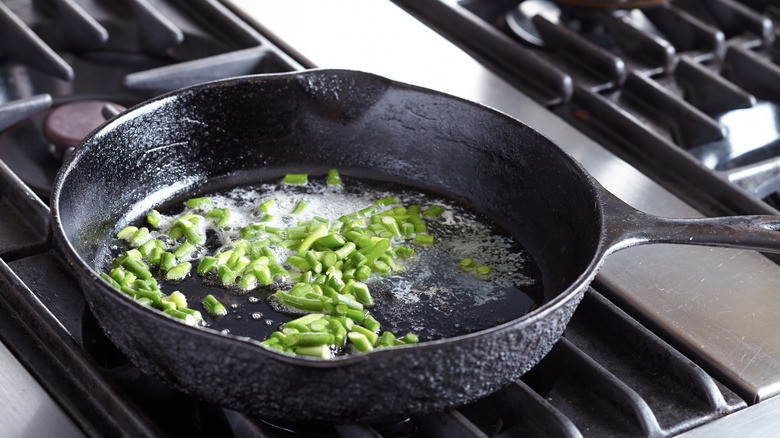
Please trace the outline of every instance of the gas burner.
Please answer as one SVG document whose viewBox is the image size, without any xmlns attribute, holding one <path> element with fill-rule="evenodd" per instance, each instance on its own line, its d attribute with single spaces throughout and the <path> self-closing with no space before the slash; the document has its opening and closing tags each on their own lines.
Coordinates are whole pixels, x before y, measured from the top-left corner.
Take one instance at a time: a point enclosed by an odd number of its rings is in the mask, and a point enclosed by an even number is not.
<svg viewBox="0 0 780 438">
<path fill-rule="evenodd" d="M 108 101 L 96 100 L 84 100 L 64 104 L 50 111 L 43 122 L 43 136 L 48 140 L 52 147 L 52 151 L 56 157 L 61 158 L 64 152 L 80 143 L 83 138 L 93 130 L 105 122 L 107 114 L 115 114 L 124 110 L 121 106 Z"/>
<path fill-rule="evenodd" d="M 107 100 L 73 100 L 60 104 L 26 119 L 0 133 L 0 159 L 13 169 L 17 176 L 44 200 L 48 199 L 53 182 L 60 167 L 65 152 L 79 143 L 81 139 L 107 119 L 124 110 L 124 106 Z"/>
<path fill-rule="evenodd" d="M 508 32 L 527 44 L 541 48 L 554 49 L 555 42 L 568 33 L 576 34 L 600 47 L 612 51 L 620 51 L 620 33 L 619 29 L 629 24 L 650 34 L 660 36 L 659 32 L 644 14 L 646 7 L 659 5 L 669 0 L 617 0 L 613 1 L 555 0 L 525 0 L 507 12 L 504 18 Z"/>
</svg>

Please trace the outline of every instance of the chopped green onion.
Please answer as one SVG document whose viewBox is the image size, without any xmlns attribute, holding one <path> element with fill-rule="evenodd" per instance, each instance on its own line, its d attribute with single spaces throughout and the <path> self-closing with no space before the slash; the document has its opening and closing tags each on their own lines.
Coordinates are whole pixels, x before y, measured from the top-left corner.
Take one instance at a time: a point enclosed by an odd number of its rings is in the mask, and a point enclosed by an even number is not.
<svg viewBox="0 0 780 438">
<path fill-rule="evenodd" d="M 302 213 L 305 208 L 308 204 L 308 202 L 304 200 L 302 200 L 297 203 L 295 207 L 291 213 L 297 215 Z"/>
<path fill-rule="evenodd" d="M 441 215 L 444 211 L 444 207 L 437 205 L 432 205 L 432 206 L 425 210 L 422 214 L 424 216 L 433 217 L 437 217 Z"/>
<path fill-rule="evenodd" d="M 434 240 L 434 236 L 432 235 L 425 234 L 421 234 L 417 233 L 413 241 L 416 243 L 425 244 L 432 244 Z"/>
<path fill-rule="evenodd" d="M 210 198 L 206 197 L 202 197 L 200 198 L 193 198 L 186 201 L 185 205 L 190 208 L 204 211 L 212 205 Z"/>
<path fill-rule="evenodd" d="M 157 228 L 158 228 L 162 220 L 162 216 L 160 212 L 154 209 L 153 209 L 148 212 L 146 217 L 147 221 L 152 227 Z"/>
<path fill-rule="evenodd" d="M 272 210 L 275 206 L 275 200 L 271 199 L 268 200 L 260 204 L 258 208 L 259 211 L 265 213 L 271 212 Z"/>
<path fill-rule="evenodd" d="M 286 174 L 284 178 L 283 182 L 287 184 L 306 184 L 307 182 L 308 174 Z"/>
<path fill-rule="evenodd" d="M 132 226 L 127 226 L 121 230 L 117 233 L 117 237 L 120 239 L 129 241 L 135 234 L 138 230 L 138 227 Z"/>
<path fill-rule="evenodd" d="M 328 171 L 327 180 L 327 184 L 330 185 L 340 185 L 342 181 L 341 182 L 341 177 L 339 171 L 336 169 L 331 169 Z"/>
<path fill-rule="evenodd" d="M 204 298 L 203 303 L 204 306 L 209 313 L 215 316 L 223 316 L 227 315 L 227 311 L 225 308 L 213 295 L 209 294 Z"/>
<path fill-rule="evenodd" d="M 186 261 L 180 263 L 167 271 L 164 277 L 168 280 L 180 280 L 184 278 L 188 275 L 191 270 L 191 263 Z"/>
<path fill-rule="evenodd" d="M 358 332 L 352 331 L 347 334 L 347 336 L 355 348 L 356 349 L 361 352 L 367 352 L 373 350 L 373 346 L 372 345 L 364 334 Z"/>
</svg>

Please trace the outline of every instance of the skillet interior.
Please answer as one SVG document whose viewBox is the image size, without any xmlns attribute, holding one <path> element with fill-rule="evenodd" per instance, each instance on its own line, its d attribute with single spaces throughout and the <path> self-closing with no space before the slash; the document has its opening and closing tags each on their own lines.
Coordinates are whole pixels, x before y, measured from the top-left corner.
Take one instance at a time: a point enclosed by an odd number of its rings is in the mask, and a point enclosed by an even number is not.
<svg viewBox="0 0 780 438">
<path fill-rule="evenodd" d="M 514 120 L 471 103 L 360 72 L 319 70 L 299 73 L 241 78 L 188 88 L 142 105 L 101 127 L 85 140 L 59 174 L 52 199 L 55 241 L 74 267 L 97 319 L 115 343 L 139 366 L 166 379 L 174 386 L 213 402 L 271 418 L 373 421 L 465 403 L 496 390 L 529 369 L 549 350 L 564 328 L 585 287 L 571 289 L 572 282 L 594 269 L 602 225 L 596 187 L 579 166 L 546 138 Z M 541 270 L 548 300 L 565 291 L 567 296 L 523 318 L 477 334 L 327 362 L 291 358 L 263 350 L 248 342 L 189 327 L 142 307 L 98 281 L 90 267 L 97 265 L 109 238 L 122 225 L 173 195 L 219 180 L 228 186 L 291 172 L 324 173 L 333 166 L 345 174 L 377 180 L 398 182 L 452 196 L 493 219 L 523 244 Z M 332 406 L 332 397 L 351 401 Z"/>
</svg>

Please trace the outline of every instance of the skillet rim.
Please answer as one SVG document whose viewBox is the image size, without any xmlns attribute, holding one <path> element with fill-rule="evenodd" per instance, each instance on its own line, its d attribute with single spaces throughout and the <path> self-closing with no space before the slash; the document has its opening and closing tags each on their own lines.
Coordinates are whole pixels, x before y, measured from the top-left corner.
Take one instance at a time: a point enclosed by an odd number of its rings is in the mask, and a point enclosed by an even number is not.
<svg viewBox="0 0 780 438">
<path fill-rule="evenodd" d="M 438 348 L 442 345 L 466 343 L 473 339 L 509 330 L 519 324 L 531 324 L 546 318 L 584 291 L 595 277 L 607 254 L 605 242 L 605 205 L 601 199 L 606 191 L 580 163 L 548 137 L 532 127 L 502 111 L 474 101 L 440 91 L 395 80 L 378 74 L 351 69 L 315 68 L 300 71 L 247 75 L 227 78 L 200 83 L 164 93 L 135 105 L 103 123 L 85 137 L 63 163 L 57 174 L 52 188 L 50 206 L 52 218 L 51 224 L 53 240 L 80 278 L 87 275 L 97 288 L 122 302 L 134 311 L 147 314 L 165 324 L 176 324 L 177 329 L 184 328 L 198 336 L 243 344 L 260 351 L 271 359 L 293 365 L 320 368 L 348 367 L 382 355 L 403 354 L 410 350 Z M 229 86 L 237 82 L 248 83 L 281 80 L 322 74 L 349 74 L 367 77 L 392 87 L 432 94 L 473 106 L 478 110 L 490 112 L 515 124 L 521 125 L 544 140 L 559 158 L 567 161 L 577 172 L 578 178 L 587 184 L 595 199 L 596 215 L 600 221 L 598 241 L 587 265 L 566 288 L 538 307 L 521 316 L 501 324 L 471 333 L 390 348 L 372 350 L 364 353 L 332 357 L 328 359 L 285 354 L 263 347 L 257 339 L 224 333 L 206 326 L 190 326 L 162 312 L 147 306 L 138 305 L 133 299 L 110 286 L 91 265 L 87 263 L 74 248 L 64 230 L 60 213 L 60 195 L 74 166 L 78 165 L 88 149 L 98 147 L 99 143 L 92 140 L 111 130 L 122 128 L 122 124 L 135 118 L 138 113 L 162 105 L 182 94 L 210 88 Z"/>
</svg>

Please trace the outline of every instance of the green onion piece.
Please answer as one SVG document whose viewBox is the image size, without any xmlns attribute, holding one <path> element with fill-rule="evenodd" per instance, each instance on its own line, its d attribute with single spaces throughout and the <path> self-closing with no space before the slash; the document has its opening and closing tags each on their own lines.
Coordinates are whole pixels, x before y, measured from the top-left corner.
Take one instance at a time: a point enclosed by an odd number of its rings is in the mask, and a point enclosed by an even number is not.
<svg viewBox="0 0 780 438">
<path fill-rule="evenodd" d="M 400 204 L 401 202 L 400 198 L 396 196 L 391 196 L 389 197 L 382 198 L 380 199 L 375 201 L 374 204 L 377 205 L 381 206 L 385 206 L 393 204 Z"/>
<path fill-rule="evenodd" d="M 159 263 L 163 252 L 165 252 L 164 250 L 159 247 L 153 247 L 148 256 L 148 262 L 154 264 Z"/>
<path fill-rule="evenodd" d="M 386 331 L 384 332 L 383 332 L 379 342 L 379 347 L 390 347 L 394 346 L 395 338 L 394 334 L 390 332 Z"/>
<path fill-rule="evenodd" d="M 390 241 L 387 239 L 380 239 L 375 242 L 373 246 L 362 249 L 358 251 L 361 252 L 366 256 L 365 264 L 370 265 L 374 264 L 377 259 L 387 251 L 390 247 Z"/>
<path fill-rule="evenodd" d="M 275 200 L 271 199 L 269 199 L 259 205 L 258 210 L 259 212 L 266 213 L 271 212 L 272 210 L 275 206 Z"/>
<path fill-rule="evenodd" d="M 307 182 L 308 174 L 286 174 L 284 178 L 283 182 L 289 184 L 306 184 Z"/>
<path fill-rule="evenodd" d="M 157 228 L 158 228 L 162 220 L 162 216 L 160 212 L 154 209 L 153 209 L 148 212 L 146 217 L 147 221 L 152 227 Z"/>
<path fill-rule="evenodd" d="M 217 258 L 212 256 L 205 256 L 200 262 L 196 270 L 197 274 L 202 275 L 212 270 L 216 269 L 217 265 Z"/>
<path fill-rule="evenodd" d="M 336 169 L 331 169 L 328 171 L 327 178 L 327 184 L 330 185 L 340 185 L 342 181 L 341 182 L 341 177 L 339 171 Z"/>
<path fill-rule="evenodd" d="M 358 325 L 354 325 L 352 328 L 352 332 L 357 332 L 363 334 L 371 344 L 372 346 L 377 344 L 379 339 L 378 334 L 362 326 Z"/>
<path fill-rule="evenodd" d="M 439 205 L 432 205 L 421 214 L 424 216 L 433 217 L 437 217 L 441 215 L 444 211 L 443 207 Z"/>
<path fill-rule="evenodd" d="M 231 210 L 228 208 L 224 208 L 220 210 L 222 213 L 218 220 L 216 224 L 216 227 L 220 229 L 224 229 L 228 228 L 229 224 L 229 220 L 231 216 Z"/>
<path fill-rule="evenodd" d="M 358 267 L 355 272 L 355 278 L 359 279 L 364 280 L 369 278 L 371 274 L 371 270 L 369 266 L 364 265 L 359 267 Z"/>
<path fill-rule="evenodd" d="M 314 242 L 328 234 L 328 229 L 326 225 L 319 225 L 306 236 L 300 244 L 297 251 L 300 252 L 308 251 L 314 243 Z"/>
<path fill-rule="evenodd" d="M 184 258 L 188 256 L 194 252 L 196 248 L 188 241 L 184 241 L 178 248 L 173 251 L 173 255 L 177 258 L 180 259 Z"/>
<path fill-rule="evenodd" d="M 321 312 L 324 304 L 319 299 L 315 299 L 295 296 L 279 290 L 274 295 L 277 299 L 287 306 L 301 310 L 308 311 Z"/>
<path fill-rule="evenodd" d="M 379 332 L 380 328 L 380 323 L 370 314 L 368 315 L 367 315 L 363 323 L 363 326 L 375 333 Z"/>
<path fill-rule="evenodd" d="M 154 248 L 156 248 L 156 244 L 157 240 L 153 239 L 149 240 L 148 240 L 144 243 L 138 247 L 139 252 L 141 253 L 143 257 L 147 257 Z"/>
<path fill-rule="evenodd" d="M 185 262 L 180 263 L 167 271 L 164 277 L 168 280 L 180 280 L 186 277 L 190 272 L 192 267 L 190 262 Z"/>
<path fill-rule="evenodd" d="M 212 295 L 210 294 L 205 297 L 203 301 L 203 305 L 207 311 L 211 314 L 215 316 L 223 316 L 227 315 L 227 311 L 223 305 Z"/>
<path fill-rule="evenodd" d="M 194 317 L 196 321 L 201 321 L 203 320 L 201 312 L 195 309 L 191 309 L 186 307 L 177 307 L 177 309 L 181 312 L 190 314 Z"/>
<path fill-rule="evenodd" d="M 478 275 L 482 275 L 485 276 L 490 275 L 492 271 L 489 267 L 485 265 L 477 266 L 475 271 Z"/>
<path fill-rule="evenodd" d="M 291 321 L 284 323 L 284 327 L 294 327 L 298 325 L 307 325 L 313 322 L 324 318 L 326 315 L 319 313 L 312 313 L 305 315 Z"/>
<path fill-rule="evenodd" d="M 257 278 L 253 272 L 249 272 L 241 277 L 238 282 L 238 287 L 243 290 L 250 290 L 255 288 L 257 284 Z"/>
<path fill-rule="evenodd" d="M 175 266 L 176 262 L 176 258 L 174 254 L 170 252 L 164 251 L 160 257 L 160 267 L 165 270 L 171 269 Z"/>
<path fill-rule="evenodd" d="M 347 333 L 347 330 L 343 324 L 338 320 L 334 319 L 329 319 L 328 325 L 334 336 L 334 343 L 339 347 L 344 347 Z"/>
<path fill-rule="evenodd" d="M 113 286 L 114 288 L 119 289 L 121 288 L 121 285 L 113 278 L 108 274 L 104 273 L 106 272 L 101 272 L 101 278 L 102 278 L 107 282 Z"/>
<path fill-rule="evenodd" d="M 226 265 L 221 265 L 218 269 L 218 276 L 220 281 L 223 285 L 228 286 L 234 284 L 236 279 L 236 275 L 230 267 Z"/>
<path fill-rule="evenodd" d="M 476 265 L 475 264 L 473 259 L 469 258 L 463 258 L 459 263 L 459 267 L 464 270 L 469 271 L 474 269 Z"/>
<path fill-rule="evenodd" d="M 354 322 L 361 323 L 363 322 L 365 318 L 365 314 L 363 310 L 354 309 L 349 307 L 345 315 L 348 318 L 352 319 Z"/>
<path fill-rule="evenodd" d="M 329 345 L 320 345 L 316 346 L 298 346 L 294 348 L 294 353 L 299 355 L 303 355 L 323 358 L 324 359 L 328 359 L 332 358 L 333 353 Z"/>
<path fill-rule="evenodd" d="M 141 227 L 135 232 L 130 240 L 130 244 L 137 247 L 142 245 L 149 240 L 149 229 L 145 227 Z"/>
<path fill-rule="evenodd" d="M 414 240 L 412 240 L 416 243 L 425 244 L 432 244 L 434 240 L 434 236 L 433 235 L 423 234 L 416 234 Z"/>
<path fill-rule="evenodd" d="M 338 302 L 347 305 L 349 309 L 358 310 L 362 313 L 363 305 L 359 302 L 347 295 L 342 294 L 338 294 L 337 297 Z M 364 319 L 364 315 L 360 320 L 361 323 Z"/>
<path fill-rule="evenodd" d="M 295 207 L 291 213 L 297 215 L 303 212 L 303 211 L 308 204 L 308 202 L 304 200 L 302 200 L 297 203 Z"/>
<path fill-rule="evenodd" d="M 138 228 L 134 226 L 127 226 L 121 230 L 117 233 L 117 237 L 120 239 L 127 240 L 129 241 L 135 234 L 138 230 Z"/>
<path fill-rule="evenodd" d="M 186 324 L 190 326 L 196 326 L 197 322 L 194 316 L 176 309 L 165 309 L 163 312 L 173 317 L 182 321 Z"/>
<path fill-rule="evenodd" d="M 364 334 L 353 331 L 347 334 L 347 336 L 356 350 L 360 352 L 367 352 L 373 350 L 373 346 L 369 341 Z"/>
<path fill-rule="evenodd" d="M 329 345 L 333 344 L 335 339 L 333 334 L 326 332 L 303 332 L 299 333 L 294 333 L 286 336 L 287 346 L 306 346 Z"/>
<path fill-rule="evenodd" d="M 370 306 L 374 304 L 373 300 L 368 287 L 365 283 L 359 282 L 353 282 L 353 289 L 356 299 L 361 303 L 365 305 Z"/>
<path fill-rule="evenodd" d="M 313 251 L 306 251 L 304 254 L 304 258 L 309 266 L 311 271 L 318 274 L 322 271 L 322 265 L 317 258 Z"/>
<path fill-rule="evenodd" d="M 212 205 L 210 198 L 206 197 L 202 197 L 200 198 L 193 198 L 186 201 L 185 205 L 190 208 L 204 211 Z"/>
<path fill-rule="evenodd" d="M 397 249 L 396 247 L 396 253 L 408 258 L 412 257 L 414 254 L 414 249 L 408 246 L 404 245 L 400 245 Z"/>
<path fill-rule="evenodd" d="M 176 306 L 178 308 L 183 308 L 187 307 L 187 301 L 185 296 L 179 291 L 173 291 L 168 297 Z"/>
<path fill-rule="evenodd" d="M 273 276 L 269 266 L 267 265 L 255 265 L 253 268 L 253 272 L 258 282 L 263 285 L 267 286 L 273 283 Z"/>
<path fill-rule="evenodd" d="M 325 248 L 331 249 L 343 247 L 347 243 L 345 238 L 342 235 L 330 232 L 326 235 L 320 238 L 316 242 L 316 244 Z"/>
<path fill-rule="evenodd" d="M 120 265 L 139 278 L 146 279 L 151 277 L 151 273 L 148 266 L 144 262 L 128 257 L 126 257 Z"/>
<path fill-rule="evenodd" d="M 407 344 L 414 344 L 418 342 L 419 342 L 419 338 L 416 334 L 410 333 L 408 333 L 404 336 L 403 341 Z"/>
</svg>

